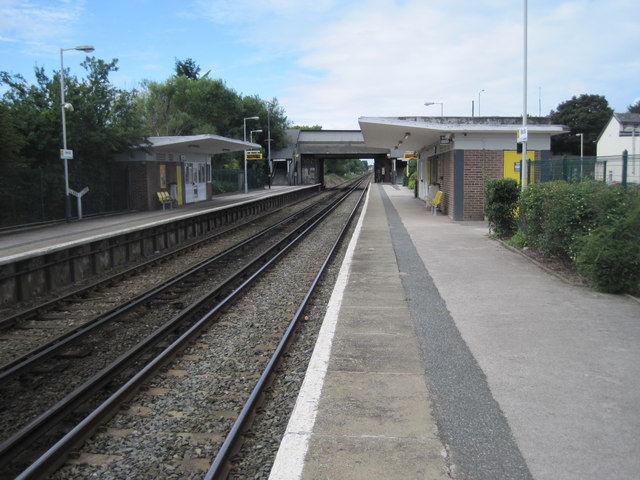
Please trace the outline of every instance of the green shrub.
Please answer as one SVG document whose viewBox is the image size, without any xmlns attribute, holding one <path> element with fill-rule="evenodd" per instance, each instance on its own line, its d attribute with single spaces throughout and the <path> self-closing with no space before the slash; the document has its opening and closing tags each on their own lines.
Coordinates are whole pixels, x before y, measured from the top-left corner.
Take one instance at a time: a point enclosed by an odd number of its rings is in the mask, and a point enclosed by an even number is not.
<svg viewBox="0 0 640 480">
<path fill-rule="evenodd" d="M 410 176 L 408 181 L 408 185 L 407 185 L 409 189 L 414 190 L 416 185 L 417 179 L 417 174 L 415 173 Z"/>
<path fill-rule="evenodd" d="M 587 277 L 598 290 L 611 293 L 621 293 L 626 292 L 635 293 L 639 291 L 640 275 L 640 229 L 640 202 L 636 202 L 627 212 L 614 218 L 610 223 L 606 223 L 596 228 L 580 240 L 580 248 L 576 260 L 577 270 Z"/>
<path fill-rule="evenodd" d="M 499 237 L 506 237 L 510 236 L 515 232 L 517 225 L 515 214 L 518 206 L 518 201 L 520 193 L 520 189 L 516 180 L 508 178 L 494 179 L 487 182 L 485 190 L 485 213 L 488 219 L 490 229 Z"/>
<path fill-rule="evenodd" d="M 602 182 L 584 182 L 577 184 L 569 184 L 563 181 L 556 181 L 547 183 L 533 184 L 527 187 L 520 198 L 520 217 L 521 227 L 527 244 L 545 254 L 573 260 L 581 247 L 580 239 L 599 226 L 609 223 L 620 216 L 625 204 L 625 191 L 621 188 L 609 186 Z"/>
<path fill-rule="evenodd" d="M 523 248 L 528 246 L 526 240 L 524 233 L 520 230 L 516 232 L 515 232 L 511 238 L 509 239 L 507 243 L 511 246 L 519 249 L 523 249 Z"/>
</svg>

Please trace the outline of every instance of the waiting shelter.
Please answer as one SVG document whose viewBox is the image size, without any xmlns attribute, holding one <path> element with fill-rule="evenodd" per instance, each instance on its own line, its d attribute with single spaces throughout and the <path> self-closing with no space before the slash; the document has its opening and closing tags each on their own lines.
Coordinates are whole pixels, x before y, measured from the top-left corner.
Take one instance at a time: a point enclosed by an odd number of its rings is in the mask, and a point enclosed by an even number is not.
<svg viewBox="0 0 640 480">
<path fill-rule="evenodd" d="M 486 181 L 490 179 L 509 177 L 520 181 L 521 176 L 522 154 L 518 153 L 517 144 L 518 131 L 522 126 L 522 117 L 360 117 L 359 122 L 365 143 L 371 147 L 390 149 L 392 158 L 406 158 L 408 154 L 418 159 L 417 195 L 424 200 L 433 199 L 437 191 L 443 191 L 440 209 L 454 220 L 481 220 L 484 216 L 484 192 Z M 569 132 L 569 128 L 562 125 L 553 125 L 548 117 L 528 118 L 527 160 L 547 160 L 551 158 L 550 142 L 551 136 Z M 530 165 L 527 178 L 532 179 L 543 174 Z"/>
<path fill-rule="evenodd" d="M 167 192 L 177 205 L 193 203 L 211 199 L 212 195 L 212 174 L 211 157 L 215 154 L 261 148 L 260 144 L 209 134 L 186 136 L 160 136 L 148 138 L 148 143 L 137 147 L 128 154 L 122 154 L 115 157 L 115 162 L 126 162 L 125 179 L 128 185 L 130 210 L 153 210 L 164 206 L 158 199 L 158 192 Z"/>
</svg>

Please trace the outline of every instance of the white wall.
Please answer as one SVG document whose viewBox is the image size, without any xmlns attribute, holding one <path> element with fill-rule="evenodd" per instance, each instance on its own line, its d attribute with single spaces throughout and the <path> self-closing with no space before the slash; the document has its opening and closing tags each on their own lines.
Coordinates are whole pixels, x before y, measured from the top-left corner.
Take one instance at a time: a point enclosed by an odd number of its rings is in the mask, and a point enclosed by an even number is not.
<svg viewBox="0 0 640 480">
<path fill-rule="evenodd" d="M 517 144 L 517 135 L 515 131 L 512 133 L 495 133 L 491 134 L 481 133 L 455 133 L 455 149 L 470 150 L 516 150 Z M 550 134 L 540 134 L 530 133 L 527 145 L 527 150 L 550 150 Z"/>
<path fill-rule="evenodd" d="M 640 129 L 638 129 L 638 133 L 635 137 L 631 136 L 620 136 L 620 125 L 616 118 L 612 117 L 599 139 L 597 145 L 597 156 L 621 156 L 623 151 L 626 149 L 630 155 L 636 154 L 640 154 Z"/>
</svg>

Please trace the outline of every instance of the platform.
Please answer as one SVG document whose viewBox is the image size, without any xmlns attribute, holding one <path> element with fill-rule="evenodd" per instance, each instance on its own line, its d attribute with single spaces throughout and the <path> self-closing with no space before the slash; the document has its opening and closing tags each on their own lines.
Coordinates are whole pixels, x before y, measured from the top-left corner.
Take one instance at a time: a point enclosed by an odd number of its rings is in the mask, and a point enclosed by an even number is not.
<svg viewBox="0 0 640 480">
<path fill-rule="evenodd" d="M 183 205 L 179 207 L 163 210 L 121 213 L 110 215 L 92 217 L 55 224 L 22 229 L 18 231 L 7 231 L 0 234 L 0 265 L 18 259 L 35 255 L 45 252 L 60 245 L 71 245 L 85 243 L 107 236 L 111 236 L 123 232 L 149 227 L 183 217 L 201 215 L 208 211 L 214 210 L 272 195 L 279 195 L 297 189 L 310 187 L 306 186 L 274 186 L 270 189 L 251 190 L 247 193 L 239 192 L 217 195 L 210 200 Z"/>
<path fill-rule="evenodd" d="M 302 389 L 274 465 L 270 479 L 475 479 L 598 480 L 603 478 L 634 479 L 640 469 L 640 329 L 640 303 L 630 297 L 602 294 L 564 282 L 488 236 L 485 222 L 454 222 L 443 215 L 433 216 L 408 188 L 390 185 L 372 185 L 363 217 L 343 265 Z"/>
</svg>

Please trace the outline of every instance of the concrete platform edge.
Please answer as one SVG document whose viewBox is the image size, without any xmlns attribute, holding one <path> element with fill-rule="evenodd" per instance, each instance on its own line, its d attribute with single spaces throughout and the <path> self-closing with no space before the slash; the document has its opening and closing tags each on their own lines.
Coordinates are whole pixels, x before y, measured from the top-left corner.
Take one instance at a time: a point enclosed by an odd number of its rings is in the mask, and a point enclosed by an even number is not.
<svg viewBox="0 0 640 480">
<path fill-rule="evenodd" d="M 304 462 L 316 417 L 317 410 L 328 365 L 333 339 L 344 292 L 348 281 L 352 260 L 366 214 L 371 191 L 369 188 L 363 208 L 363 212 L 355 228 L 354 234 L 347 249 L 319 334 L 300 392 L 283 438 L 270 474 L 269 480 L 292 480 L 301 478 Z"/>
</svg>

